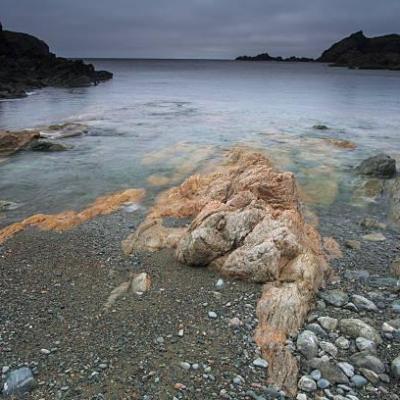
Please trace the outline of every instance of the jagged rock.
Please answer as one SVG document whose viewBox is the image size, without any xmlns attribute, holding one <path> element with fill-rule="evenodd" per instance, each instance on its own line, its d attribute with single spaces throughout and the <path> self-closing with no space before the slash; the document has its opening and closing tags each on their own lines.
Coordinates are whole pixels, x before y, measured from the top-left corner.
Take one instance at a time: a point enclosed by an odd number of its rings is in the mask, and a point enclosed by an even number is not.
<svg viewBox="0 0 400 400">
<path fill-rule="evenodd" d="M 331 63 L 335 66 L 344 66 L 352 68 L 371 69 L 392 69 L 396 70 L 400 68 L 400 35 L 393 34 L 378 37 L 368 38 L 360 31 L 345 38 L 331 46 L 328 50 L 324 51 L 321 56 L 317 61 L 322 62 Z"/>
<path fill-rule="evenodd" d="M 357 306 L 357 308 L 362 310 L 373 311 L 377 312 L 378 310 L 377 306 L 372 301 L 368 299 L 363 296 L 357 295 L 353 295 L 352 298 L 353 303 Z"/>
<path fill-rule="evenodd" d="M 18 132 L 0 131 L 0 157 L 9 156 L 25 148 L 33 141 L 39 138 L 39 133 L 35 131 L 24 131 Z"/>
<path fill-rule="evenodd" d="M 356 367 L 361 368 L 365 368 L 373 371 L 378 374 L 385 373 L 385 367 L 381 360 L 374 355 L 373 355 L 368 351 L 363 351 L 358 353 L 353 354 L 350 358 L 351 363 L 355 365 Z"/>
<path fill-rule="evenodd" d="M 316 335 L 312 332 L 307 330 L 299 334 L 296 343 L 298 351 L 304 355 L 307 359 L 314 358 L 318 353 L 318 339 Z"/>
<path fill-rule="evenodd" d="M 337 307 L 341 307 L 345 305 L 349 300 L 349 296 L 344 292 L 340 290 L 335 289 L 331 290 L 321 291 L 318 296 L 323 299 L 327 303 Z"/>
<path fill-rule="evenodd" d="M 22 367 L 9 373 L 3 387 L 3 396 L 15 396 L 19 397 L 24 395 L 28 393 L 35 387 L 36 383 L 32 373 L 31 369 L 26 367 Z"/>
<path fill-rule="evenodd" d="M 239 148 L 228 153 L 226 162 L 207 175 L 189 177 L 181 186 L 170 189 L 160 195 L 144 221 L 138 228 L 123 244 L 126 253 L 136 250 L 157 250 L 167 247 L 176 249 L 176 257 L 183 263 L 195 266 L 210 266 L 224 276 L 264 283 L 261 298 L 257 306 L 258 325 L 255 336 L 256 343 L 261 347 L 262 355 L 269 363 L 267 382 L 282 388 L 290 395 L 295 395 L 297 388 L 298 362 L 285 343 L 288 338 L 297 334 L 312 306 L 315 291 L 323 284 L 329 270 L 321 244 L 321 239 L 315 228 L 305 223 L 293 174 L 278 172 L 262 154 Z M 191 226 L 177 227 L 165 227 L 162 220 L 168 217 L 181 218 L 192 218 Z"/>
<path fill-rule="evenodd" d="M 356 169 L 359 174 L 364 175 L 375 177 L 384 178 L 393 178 L 396 174 L 396 161 L 388 155 L 384 154 L 379 154 L 363 161 Z"/>
<path fill-rule="evenodd" d="M 96 84 L 101 81 L 113 78 L 112 74 L 106 71 L 95 71 L 93 64 L 86 64 L 81 60 L 73 60 L 57 57 L 51 53 L 47 44 L 41 40 L 33 36 L 28 34 L 3 30 L 0 35 L 0 56 L 2 68 L 0 72 L 0 98 L 7 98 L 22 97 L 26 95 L 25 91 L 32 88 L 40 88 L 46 86 L 61 86 L 65 87 L 86 86 Z"/>
<path fill-rule="evenodd" d="M 379 344 L 383 341 L 382 340 L 378 332 L 374 328 L 363 321 L 358 319 L 342 319 L 339 323 L 339 327 L 342 333 L 353 338 L 362 337 L 373 341 Z"/>
<path fill-rule="evenodd" d="M 0 212 L 12 210 L 17 209 L 20 205 L 17 203 L 16 203 L 9 201 L 4 200 L 0 200 Z"/>
<path fill-rule="evenodd" d="M 78 123 L 71 123 L 67 122 L 67 123 L 51 125 L 47 127 L 40 130 L 40 138 L 54 139 L 67 138 L 78 136 L 88 132 L 88 126 Z"/>
</svg>

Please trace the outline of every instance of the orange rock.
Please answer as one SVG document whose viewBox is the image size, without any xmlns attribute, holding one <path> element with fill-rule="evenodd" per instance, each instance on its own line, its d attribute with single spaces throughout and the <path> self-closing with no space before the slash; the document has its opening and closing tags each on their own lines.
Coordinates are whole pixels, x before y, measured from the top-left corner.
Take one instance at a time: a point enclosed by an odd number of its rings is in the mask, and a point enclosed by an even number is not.
<svg viewBox="0 0 400 400">
<path fill-rule="evenodd" d="M 100 197 L 92 204 L 87 208 L 80 212 L 72 211 L 67 211 L 57 214 L 36 214 L 22 221 L 13 224 L 0 230 L 0 244 L 17 233 L 29 227 L 36 227 L 43 230 L 53 230 L 59 232 L 71 229 L 84 222 L 92 219 L 100 215 L 104 215 L 109 214 L 115 211 L 125 203 L 140 201 L 144 196 L 146 192 L 142 189 L 129 189 L 122 192 Z"/>
<path fill-rule="evenodd" d="M 222 274 L 235 278 L 265 283 L 257 309 L 259 323 L 255 336 L 256 343 L 261 347 L 262 355 L 269 361 L 268 382 L 279 386 L 292 396 L 296 393 L 298 369 L 297 361 L 285 344 L 289 337 L 297 334 L 311 308 L 315 292 L 325 283 L 329 270 L 319 233 L 315 228 L 305 222 L 296 183 L 293 174 L 276 170 L 262 154 L 245 149 L 237 148 L 228 153 L 226 160 L 211 173 L 206 175 L 194 175 L 187 179 L 179 186 L 170 189 L 160 195 L 144 221 L 138 228 L 122 245 L 127 253 L 136 250 L 158 250 L 162 248 L 176 248 L 176 257 L 183 263 L 198 266 L 212 266 Z M 183 218 L 191 217 L 190 225 L 174 228 L 163 226 L 164 217 Z"/>
<path fill-rule="evenodd" d="M 10 132 L 8 131 L 0 131 L 0 156 L 2 157 L 11 155 L 26 147 L 30 143 L 34 140 L 39 138 L 40 136 L 39 132 L 33 131 Z"/>
<path fill-rule="evenodd" d="M 341 258 L 343 257 L 343 253 L 342 252 L 339 244 L 334 238 L 330 237 L 324 237 L 323 240 L 323 245 L 327 258 L 330 260 Z"/>
<path fill-rule="evenodd" d="M 339 139 L 329 138 L 324 138 L 325 141 L 334 146 L 339 148 L 353 150 L 357 148 L 357 145 L 354 143 L 348 140 Z"/>
</svg>

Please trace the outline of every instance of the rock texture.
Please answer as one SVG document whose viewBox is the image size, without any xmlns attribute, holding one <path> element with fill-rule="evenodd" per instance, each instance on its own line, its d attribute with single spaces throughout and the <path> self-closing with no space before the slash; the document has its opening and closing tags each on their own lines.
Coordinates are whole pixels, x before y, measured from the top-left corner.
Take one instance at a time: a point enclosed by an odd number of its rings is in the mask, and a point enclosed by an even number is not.
<svg viewBox="0 0 400 400">
<path fill-rule="evenodd" d="M 371 38 L 367 38 L 361 30 L 332 45 L 329 49 L 325 51 L 317 61 L 322 62 L 331 63 L 335 66 L 346 66 L 351 68 L 370 69 L 385 69 L 400 70 L 400 35 L 394 34 Z"/>
<path fill-rule="evenodd" d="M 19 232 L 31 227 L 36 227 L 43 230 L 53 230 L 59 232 L 65 231 L 94 218 L 100 215 L 106 215 L 115 211 L 124 204 L 132 202 L 139 202 L 144 196 L 146 192 L 142 189 L 129 189 L 125 191 L 112 194 L 113 195 L 99 197 L 96 201 L 87 208 L 79 212 L 75 211 L 67 211 L 56 214 L 37 214 L 27 218 L 23 221 L 12 224 L 0 230 L 0 244 Z"/>
<path fill-rule="evenodd" d="M 262 354 L 269 364 L 267 380 L 293 395 L 297 389 L 298 362 L 285 343 L 288 338 L 297 334 L 312 306 L 315 291 L 323 285 L 329 270 L 318 232 L 304 221 L 294 178 L 291 173 L 277 171 L 262 154 L 239 148 L 228 153 L 226 160 L 215 172 L 208 175 L 189 177 L 181 186 L 173 188 L 161 194 L 145 220 L 123 244 L 124 252 L 129 253 L 135 250 L 156 250 L 167 247 L 175 249 L 178 260 L 192 266 L 210 266 L 226 276 L 265 284 L 257 308 L 259 324 L 254 338 L 262 350 Z M 163 220 L 167 218 L 188 219 L 193 219 L 190 225 L 170 228 L 164 225 Z"/>
<path fill-rule="evenodd" d="M 375 177 L 380 178 L 393 178 L 396 174 L 396 161 L 388 155 L 384 154 L 379 154 L 362 161 L 361 164 L 356 168 L 357 174 Z"/>
<path fill-rule="evenodd" d="M 112 78 L 112 73 L 105 71 L 96 71 L 92 64 L 86 64 L 80 60 L 71 60 L 55 56 L 49 49 L 48 45 L 43 41 L 33 36 L 24 33 L 14 32 L 3 30 L 0 22 L 0 98 L 22 97 L 26 95 L 26 90 L 48 86 L 70 87 L 81 86 L 89 86 Z"/>
<path fill-rule="evenodd" d="M 31 143 L 40 137 L 39 132 L 33 131 L 10 132 L 8 131 L 0 131 L 0 157 L 6 157 L 11 155 L 27 147 Z"/>
</svg>

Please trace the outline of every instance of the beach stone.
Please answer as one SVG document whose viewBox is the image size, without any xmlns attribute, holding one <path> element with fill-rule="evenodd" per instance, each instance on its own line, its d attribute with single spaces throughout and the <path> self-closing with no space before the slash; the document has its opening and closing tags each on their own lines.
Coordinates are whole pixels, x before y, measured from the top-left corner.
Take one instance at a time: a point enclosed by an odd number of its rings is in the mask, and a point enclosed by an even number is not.
<svg viewBox="0 0 400 400">
<path fill-rule="evenodd" d="M 391 373 L 394 379 L 398 381 L 400 380 L 400 356 L 397 356 L 391 363 Z"/>
<path fill-rule="evenodd" d="M 350 345 L 350 341 L 346 338 L 344 336 L 340 336 L 337 340 L 336 338 L 335 344 L 337 347 L 343 350 L 345 350 L 349 349 Z"/>
<path fill-rule="evenodd" d="M 224 283 L 223 279 L 219 278 L 221 279 L 218 279 L 215 285 L 216 288 L 218 289 L 222 289 L 224 287 Z"/>
<path fill-rule="evenodd" d="M 340 290 L 336 289 L 331 289 L 333 290 L 320 291 L 319 293 L 319 297 L 329 304 L 337 307 L 341 307 L 345 305 L 349 300 L 349 296 L 344 292 Z"/>
<path fill-rule="evenodd" d="M 318 336 L 320 337 L 327 338 L 328 336 L 327 332 L 317 323 L 311 323 L 306 326 L 306 330 L 310 331 L 314 333 Z"/>
<path fill-rule="evenodd" d="M 338 350 L 336 347 L 336 346 L 329 342 L 325 341 L 321 341 L 320 344 L 321 349 L 330 355 L 335 358 L 338 352 Z"/>
<path fill-rule="evenodd" d="M 359 388 L 364 386 L 368 383 L 367 379 L 360 375 L 354 375 L 351 379 L 351 381 L 354 385 L 355 387 Z"/>
<path fill-rule="evenodd" d="M 361 175 L 363 175 L 381 178 L 393 178 L 396 174 L 396 161 L 388 155 L 382 153 L 375 156 L 368 158 L 360 163 L 356 168 L 356 172 Z"/>
<path fill-rule="evenodd" d="M 342 369 L 337 366 L 337 364 L 329 360 L 324 360 L 320 362 L 319 361 L 318 368 L 321 372 L 322 378 L 327 379 L 330 383 L 335 384 L 348 384 L 348 379 L 344 372 L 343 373 Z"/>
<path fill-rule="evenodd" d="M 310 359 L 314 357 L 318 354 L 318 339 L 314 332 L 306 330 L 299 334 L 296 343 L 298 351 L 304 356 L 308 359 Z"/>
<path fill-rule="evenodd" d="M 186 370 L 190 370 L 191 367 L 190 363 L 186 362 L 180 362 L 180 364 L 179 364 L 182 369 Z"/>
<path fill-rule="evenodd" d="M 355 365 L 356 367 L 369 369 L 373 371 L 378 374 L 385 373 L 385 367 L 381 360 L 367 351 L 363 351 L 358 353 L 353 354 L 350 358 L 351 363 Z"/>
<path fill-rule="evenodd" d="M 397 313 L 400 313 L 400 300 L 395 300 L 392 304 L 392 310 Z"/>
<path fill-rule="evenodd" d="M 268 366 L 268 362 L 265 360 L 261 358 L 257 358 L 257 359 L 253 361 L 253 365 L 260 368 L 267 368 Z"/>
<path fill-rule="evenodd" d="M 372 287 L 378 288 L 385 287 L 390 287 L 397 288 L 398 286 L 398 280 L 394 278 L 390 277 L 371 277 L 368 281 L 368 285 Z"/>
<path fill-rule="evenodd" d="M 368 299 L 363 296 L 359 295 L 353 295 L 352 298 L 353 303 L 360 309 L 362 310 L 373 311 L 378 311 L 378 309 L 374 302 Z"/>
<path fill-rule="evenodd" d="M 216 313 L 213 311 L 209 311 L 208 313 L 208 317 L 211 319 L 216 319 L 218 317 Z"/>
<path fill-rule="evenodd" d="M 330 332 L 335 331 L 338 325 L 338 321 L 337 319 L 325 316 L 326 317 L 319 317 L 317 320 L 322 327 L 323 328 L 328 331 Z"/>
<path fill-rule="evenodd" d="M 370 276 L 369 272 L 365 270 L 348 270 L 344 273 L 344 277 L 347 279 L 354 280 L 362 282 L 367 282 Z"/>
<path fill-rule="evenodd" d="M 296 400 L 308 400 L 307 395 L 303 393 L 298 393 L 300 394 L 297 394 Z"/>
<path fill-rule="evenodd" d="M 327 388 L 330 386 L 330 382 L 328 380 L 321 378 L 323 379 L 319 379 L 317 383 L 318 388 L 322 389 L 326 389 Z"/>
<path fill-rule="evenodd" d="M 363 321 L 359 319 L 342 319 L 339 323 L 339 327 L 341 332 L 346 335 L 356 339 L 358 337 L 363 337 L 367 339 L 371 340 L 379 344 L 383 341 L 382 340 L 378 332 L 374 328 Z"/>
<path fill-rule="evenodd" d="M 238 375 L 233 378 L 233 383 L 237 385 L 240 385 L 244 383 L 245 381 L 245 380 L 242 376 Z"/>
<path fill-rule="evenodd" d="M 33 376 L 32 369 L 25 367 L 23 367 L 16 370 L 11 371 L 8 376 L 4 384 L 3 389 L 3 395 L 8 396 L 20 396 L 30 392 L 35 386 L 36 382 Z"/>
<path fill-rule="evenodd" d="M 340 362 L 337 364 L 340 369 L 344 372 L 346 376 L 350 378 L 354 376 L 355 372 L 354 371 L 354 366 L 346 362 Z"/>
<path fill-rule="evenodd" d="M 366 350 L 372 352 L 376 352 L 376 343 L 373 341 L 362 337 L 358 337 L 357 339 L 356 337 L 356 345 L 359 351 L 363 351 Z"/>
<path fill-rule="evenodd" d="M 311 378 L 307 376 L 302 376 L 298 383 L 298 388 L 306 392 L 312 392 L 316 390 L 317 390 L 317 385 L 315 381 Z"/>
<path fill-rule="evenodd" d="M 374 372 L 374 371 L 364 368 L 360 368 L 360 373 L 370 382 L 375 385 L 376 384 L 380 381 L 379 375 Z"/>
<path fill-rule="evenodd" d="M 319 381 L 317 380 L 321 379 L 321 372 L 318 370 L 313 370 L 310 374 L 310 375 L 315 381 Z"/>
<path fill-rule="evenodd" d="M 362 236 L 363 239 L 367 241 L 376 242 L 385 241 L 386 239 L 386 237 L 380 232 L 372 232 L 374 233 L 367 234 Z"/>
<path fill-rule="evenodd" d="M 371 229 L 386 229 L 386 224 L 382 223 L 375 219 L 370 217 L 365 217 L 360 221 L 360 225 L 364 228 Z"/>
<path fill-rule="evenodd" d="M 361 242 L 357 240 L 355 240 L 349 239 L 351 240 L 346 240 L 345 245 L 348 248 L 354 250 L 360 250 L 361 248 Z"/>
<path fill-rule="evenodd" d="M 229 323 L 229 326 L 234 328 L 238 328 L 243 325 L 242 321 L 237 317 L 233 317 L 235 318 L 230 319 L 228 325 Z"/>
</svg>

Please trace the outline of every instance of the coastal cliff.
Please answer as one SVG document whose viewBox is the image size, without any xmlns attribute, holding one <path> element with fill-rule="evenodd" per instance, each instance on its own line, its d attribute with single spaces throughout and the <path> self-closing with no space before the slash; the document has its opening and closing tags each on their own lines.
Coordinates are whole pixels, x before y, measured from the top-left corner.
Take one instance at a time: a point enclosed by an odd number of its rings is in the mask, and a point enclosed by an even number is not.
<svg viewBox="0 0 400 400">
<path fill-rule="evenodd" d="M 371 38 L 367 38 L 361 30 L 332 45 L 328 50 L 324 51 L 317 61 L 331 63 L 335 66 L 346 66 L 351 68 L 368 69 L 385 69 L 400 70 L 400 35 L 394 34 Z"/>
<path fill-rule="evenodd" d="M 49 46 L 43 41 L 29 34 L 3 30 L 0 22 L 0 98 L 7 98 L 22 97 L 26 95 L 26 91 L 35 88 L 40 88 L 48 86 L 65 87 L 74 87 L 94 85 L 101 81 L 107 80 L 112 78 L 112 73 L 105 71 L 96 71 L 92 64 L 86 64 L 81 60 L 71 60 L 59 57 L 50 52 Z"/>
<path fill-rule="evenodd" d="M 259 54 L 255 56 L 241 56 L 236 58 L 236 60 L 243 61 L 270 61 L 293 62 L 313 62 L 330 63 L 331 66 L 344 67 L 363 69 L 377 69 L 400 70 L 400 35 L 394 34 L 376 37 L 367 38 L 361 30 L 339 41 L 323 52 L 321 56 L 315 60 L 311 58 L 301 57 L 294 57 L 286 58 L 270 56 L 267 52 Z"/>
</svg>

